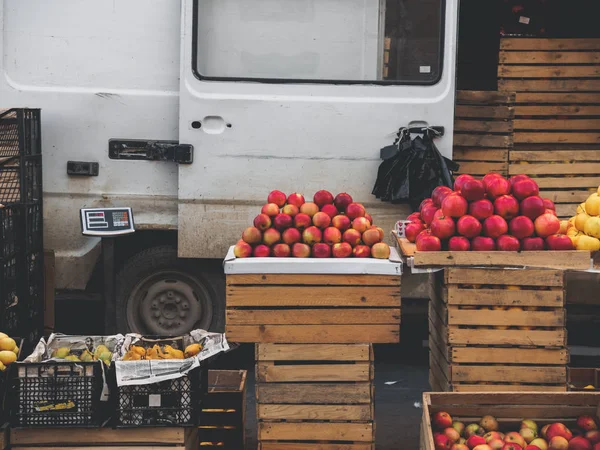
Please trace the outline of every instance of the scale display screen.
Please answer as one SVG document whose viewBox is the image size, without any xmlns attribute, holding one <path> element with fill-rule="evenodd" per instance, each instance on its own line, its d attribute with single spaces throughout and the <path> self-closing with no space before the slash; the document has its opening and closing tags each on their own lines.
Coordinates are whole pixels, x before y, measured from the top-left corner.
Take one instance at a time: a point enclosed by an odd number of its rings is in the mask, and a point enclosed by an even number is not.
<svg viewBox="0 0 600 450">
<path fill-rule="evenodd" d="M 81 209 L 81 214 L 82 234 L 92 236 L 110 236 L 127 234 L 135 232 L 132 209 L 126 206 L 121 208 L 93 208 Z"/>
</svg>

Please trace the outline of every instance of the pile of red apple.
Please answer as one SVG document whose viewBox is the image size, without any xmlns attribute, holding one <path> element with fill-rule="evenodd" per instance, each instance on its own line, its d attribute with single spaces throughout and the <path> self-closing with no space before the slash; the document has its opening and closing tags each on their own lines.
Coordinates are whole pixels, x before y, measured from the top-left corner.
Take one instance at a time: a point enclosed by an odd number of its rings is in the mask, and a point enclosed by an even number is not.
<svg viewBox="0 0 600 450">
<path fill-rule="evenodd" d="M 453 421 L 452 417 L 446 412 L 436 412 L 431 419 L 434 435 L 435 450 L 600 450 L 600 433 L 597 420 L 590 416 L 580 416 L 576 423 L 577 428 L 571 430 L 561 423 L 548 423 L 538 430 L 538 424 L 532 420 L 523 420 L 520 425 L 520 431 L 509 431 L 505 434 L 499 431 L 500 425 L 492 415 L 484 416 L 479 422 L 466 425 L 458 421 Z"/>
<path fill-rule="evenodd" d="M 389 259 L 390 249 L 388 245 L 382 242 L 384 238 L 384 230 L 374 225 L 372 218 L 360 203 L 355 203 L 349 194 L 341 193 L 334 197 L 329 191 L 321 190 L 315 193 L 312 202 L 306 202 L 302 194 L 294 193 L 287 196 L 282 191 L 274 190 L 268 196 L 267 203 L 262 207 L 261 214 L 255 217 L 252 227 L 245 229 L 240 240 L 234 248 L 234 253 L 237 258 L 253 257 L 281 257 L 348 258 L 346 257 Z"/>
<path fill-rule="evenodd" d="M 451 251 L 496 251 L 574 250 L 572 240 L 566 235 L 558 233 L 562 225 L 556 215 L 554 203 L 549 199 L 540 197 L 537 182 L 525 175 L 517 175 L 507 179 L 496 173 L 489 173 L 479 180 L 470 175 L 464 174 L 456 178 L 453 190 L 445 186 L 435 187 L 431 198 L 425 199 L 421 204 L 418 212 L 412 214 L 406 219 L 410 222 L 405 229 L 405 235 L 410 242 L 416 242 L 416 251 L 439 251 L 443 249 Z"/>
</svg>

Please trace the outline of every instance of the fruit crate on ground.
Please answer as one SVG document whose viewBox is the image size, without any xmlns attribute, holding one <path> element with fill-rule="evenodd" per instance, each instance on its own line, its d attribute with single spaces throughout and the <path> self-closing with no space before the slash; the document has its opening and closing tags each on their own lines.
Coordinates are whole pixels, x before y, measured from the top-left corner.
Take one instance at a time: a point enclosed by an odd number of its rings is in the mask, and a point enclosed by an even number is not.
<svg viewBox="0 0 600 450">
<path fill-rule="evenodd" d="M 373 348 L 371 344 L 311 344 L 307 345 L 291 344 L 256 344 L 256 394 L 259 450 L 302 449 L 318 448 L 327 449 L 373 450 L 375 433 L 374 414 L 374 385 Z"/>
<path fill-rule="evenodd" d="M 523 419 L 535 420 L 540 429 L 545 425 L 559 422 L 570 428 L 575 426 L 579 416 L 584 415 L 594 417 L 598 416 L 598 406 L 600 402 L 600 393 L 594 393 L 514 392 L 508 393 L 487 392 L 483 393 L 423 393 L 423 416 L 421 426 L 420 450 L 435 450 L 434 438 L 432 427 L 432 415 L 439 412 L 447 412 L 453 420 L 465 423 L 478 423 L 483 416 L 492 415 L 497 419 L 501 432 L 518 431 Z"/>
<path fill-rule="evenodd" d="M 247 370 L 208 370 L 208 391 L 201 410 L 198 431 L 200 445 L 201 449 L 239 450 L 244 448 L 245 436 L 245 403 Z"/>
<path fill-rule="evenodd" d="M 84 449 L 109 450 L 138 450 L 147 449 L 190 450 L 198 448 L 197 434 L 195 429 L 189 429 L 172 427 L 168 428 L 142 429 L 80 428 L 42 429 L 14 428 L 10 430 L 10 438 L 11 448 L 17 450 L 54 450 L 65 449 L 80 450 Z"/>
<path fill-rule="evenodd" d="M 226 300 L 226 331 L 228 339 L 233 342 L 270 343 L 392 343 L 399 342 L 401 261 L 395 250 L 390 260 L 364 259 L 342 259 L 253 258 L 243 259 L 226 258 L 225 271 L 227 275 Z"/>
<path fill-rule="evenodd" d="M 569 367 L 569 375 L 568 386 L 570 391 L 577 391 L 600 390 L 600 368 L 581 368 Z"/>
<path fill-rule="evenodd" d="M 430 275 L 430 310 L 429 314 L 430 382 L 432 389 L 439 391 L 566 391 L 569 355 L 566 345 L 564 271 L 549 269 L 447 268 Z"/>
</svg>

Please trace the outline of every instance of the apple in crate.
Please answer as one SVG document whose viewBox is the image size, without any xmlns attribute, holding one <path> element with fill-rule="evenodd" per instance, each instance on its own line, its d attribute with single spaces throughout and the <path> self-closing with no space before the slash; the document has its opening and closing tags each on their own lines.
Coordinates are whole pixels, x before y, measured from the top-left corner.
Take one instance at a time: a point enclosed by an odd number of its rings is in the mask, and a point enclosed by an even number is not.
<svg viewBox="0 0 600 450">
<path fill-rule="evenodd" d="M 545 212 L 546 208 L 545 208 L 543 199 L 538 196 L 530 196 L 521 201 L 520 206 L 520 211 L 521 215 L 525 216 L 533 220 L 534 220 Z"/>
<path fill-rule="evenodd" d="M 261 208 L 261 213 L 266 215 L 272 218 L 276 216 L 280 213 L 280 209 L 278 205 L 274 203 L 269 203 L 265 205 Z"/>
<path fill-rule="evenodd" d="M 373 258 L 380 259 L 388 259 L 390 255 L 390 248 L 388 244 L 382 243 L 375 243 L 371 248 L 371 255 Z"/>
<path fill-rule="evenodd" d="M 574 250 L 573 242 L 571 240 L 567 235 L 561 234 L 557 234 L 546 237 L 546 245 L 549 250 L 561 251 L 562 250 Z"/>
<path fill-rule="evenodd" d="M 469 201 L 477 201 L 485 198 L 486 191 L 485 187 L 482 181 L 477 180 L 473 179 L 474 180 L 467 180 L 463 185 L 460 192 L 465 199 Z"/>
<path fill-rule="evenodd" d="M 313 225 L 321 229 L 324 229 L 328 227 L 331 223 L 331 219 L 329 215 L 324 212 L 317 212 L 313 217 Z"/>
<path fill-rule="evenodd" d="M 345 231 L 342 236 L 343 241 L 348 243 L 353 247 L 354 247 L 360 244 L 362 236 L 360 232 L 352 228 Z"/>
<path fill-rule="evenodd" d="M 326 204 L 328 205 L 324 205 L 321 209 L 322 210 L 320 211 L 325 213 L 332 219 L 339 214 L 338 209 L 332 204 Z"/>
<path fill-rule="evenodd" d="M 291 227 L 293 223 L 293 220 L 291 216 L 287 214 L 278 214 L 274 219 L 273 224 L 274 222 L 274 227 L 280 231 L 282 231 L 286 229 Z"/>
<path fill-rule="evenodd" d="M 311 226 L 312 226 L 312 218 L 306 214 L 302 213 L 298 213 L 294 218 L 294 227 L 301 231 L 302 231 Z"/>
<path fill-rule="evenodd" d="M 473 238 L 471 242 L 471 251 L 494 251 L 496 248 L 496 244 L 494 239 L 490 237 L 478 236 Z"/>
<path fill-rule="evenodd" d="M 441 251 L 442 246 L 441 244 L 441 240 L 437 237 L 429 234 L 424 236 L 420 238 L 418 237 L 416 241 L 416 247 L 417 251 Z"/>
<path fill-rule="evenodd" d="M 309 245 L 313 245 L 322 242 L 322 233 L 320 229 L 314 226 L 312 226 L 304 230 L 302 234 L 302 238 L 304 243 Z"/>
<path fill-rule="evenodd" d="M 434 414 L 431 421 L 434 428 L 439 430 L 443 430 L 449 427 L 452 427 L 453 422 L 452 417 L 446 411 L 441 411 Z"/>
<path fill-rule="evenodd" d="M 347 206 L 346 211 L 346 215 L 352 220 L 353 220 L 359 217 L 364 217 L 366 213 L 365 209 L 361 204 L 357 203 L 352 203 Z"/>
<path fill-rule="evenodd" d="M 572 438 L 569 442 L 568 450 L 593 450 L 593 448 L 591 442 L 584 437 L 580 436 L 577 436 Z"/>
<path fill-rule="evenodd" d="M 494 215 L 484 220 L 483 225 L 483 234 L 488 237 L 497 238 L 502 235 L 506 234 L 508 231 L 508 226 L 504 218 L 498 215 Z"/>
<path fill-rule="evenodd" d="M 263 237 L 263 243 L 268 246 L 271 247 L 277 243 L 281 240 L 281 235 L 279 231 L 273 228 L 270 228 L 264 232 Z"/>
<path fill-rule="evenodd" d="M 288 196 L 287 203 L 291 205 L 293 205 L 299 208 L 305 203 L 305 199 L 303 195 L 298 193 L 293 193 Z"/>
<path fill-rule="evenodd" d="M 515 217 L 519 215 L 519 203 L 513 196 L 509 195 L 504 195 L 497 198 L 494 202 L 494 207 L 495 213 L 503 218 L 508 221 Z"/>
<path fill-rule="evenodd" d="M 377 243 L 381 242 L 382 239 L 379 230 L 376 228 L 369 228 L 369 229 L 365 231 L 362 235 L 362 240 L 366 246 L 372 246 Z"/>
<path fill-rule="evenodd" d="M 482 230 L 482 224 L 474 217 L 470 215 L 465 215 L 458 219 L 456 226 L 456 229 L 459 234 L 470 239 L 480 235 Z"/>
<path fill-rule="evenodd" d="M 292 249 L 292 253 L 294 257 L 301 258 L 306 258 L 310 257 L 311 253 L 311 248 L 309 245 L 302 243 L 297 243 L 293 245 Z"/>
<path fill-rule="evenodd" d="M 467 214 L 468 207 L 468 203 L 466 199 L 459 194 L 455 193 L 449 195 L 443 200 L 441 209 L 442 209 L 444 216 L 455 218 L 461 217 Z"/>
<path fill-rule="evenodd" d="M 276 204 L 277 206 L 281 208 L 282 207 L 286 204 L 287 196 L 282 192 L 278 190 L 273 190 L 268 196 L 267 202 Z"/>
<path fill-rule="evenodd" d="M 528 197 L 533 196 L 539 196 L 539 188 L 537 184 L 533 179 L 527 178 L 515 182 L 512 187 L 512 192 L 515 197 L 520 201 L 521 201 Z"/>
<path fill-rule="evenodd" d="M 242 240 L 241 240 L 235 245 L 234 250 L 234 254 L 236 258 L 246 258 L 251 256 L 253 250 L 251 245 Z"/>
<path fill-rule="evenodd" d="M 277 244 L 273 247 L 273 256 L 278 257 L 289 257 L 291 254 L 291 250 L 289 246 L 289 245 L 281 243 Z"/>
<path fill-rule="evenodd" d="M 469 447 L 465 444 L 455 443 L 457 444 L 451 445 L 453 446 L 449 449 L 452 450 L 469 450 Z"/>
<path fill-rule="evenodd" d="M 314 194 L 313 201 L 320 208 L 327 204 L 333 204 L 334 200 L 334 198 L 332 194 L 328 191 L 324 190 L 319 190 Z"/>
<path fill-rule="evenodd" d="M 510 443 L 505 443 L 503 447 L 502 446 L 502 450 L 524 450 L 524 448 L 518 444 L 509 442 Z"/>
<path fill-rule="evenodd" d="M 261 231 L 264 231 L 271 227 L 272 223 L 271 219 L 268 215 L 264 214 L 261 213 L 255 217 L 253 223 L 254 227 L 255 227 Z"/>
<path fill-rule="evenodd" d="M 550 209 L 555 211 L 556 209 L 554 202 L 550 199 L 546 198 L 543 198 L 543 201 L 545 209 Z"/>
<path fill-rule="evenodd" d="M 428 227 L 431 224 L 438 209 L 435 205 L 431 204 L 425 205 L 421 212 L 422 219 Z"/>
<path fill-rule="evenodd" d="M 496 241 L 497 251 L 519 251 L 521 246 L 519 239 L 513 236 L 509 235 L 503 235 L 498 237 Z"/>
<path fill-rule="evenodd" d="M 561 436 L 555 436 L 549 439 L 549 450 L 568 450 L 569 446 L 569 441 L 565 438 Z"/>
<path fill-rule="evenodd" d="M 456 228 L 454 221 L 449 217 L 440 217 L 433 220 L 431 224 L 431 231 L 432 235 L 437 237 L 442 240 L 448 239 L 455 234 Z"/>
<path fill-rule="evenodd" d="M 560 229 L 560 223 L 559 219 L 551 214 L 545 213 L 540 216 L 535 220 L 534 225 L 536 233 L 539 237 L 544 237 L 544 238 L 557 233 Z"/>
<path fill-rule="evenodd" d="M 460 434 L 456 429 L 452 427 L 447 427 L 449 428 L 444 429 L 443 434 L 444 434 L 449 438 L 452 443 L 455 443 L 459 441 L 461 436 L 460 435 Z"/>
<path fill-rule="evenodd" d="M 510 432 L 505 435 L 505 437 L 504 441 L 507 443 L 511 443 L 519 445 L 522 449 L 526 447 L 526 443 L 524 438 L 517 432 Z"/>
<path fill-rule="evenodd" d="M 600 431 L 598 430 L 590 430 L 585 433 L 586 440 L 587 439 L 593 444 L 599 443 L 600 441 Z"/>
<path fill-rule="evenodd" d="M 364 217 L 368 220 L 370 224 L 373 224 L 373 220 L 372 216 L 368 213 L 367 214 L 366 212 Z"/>
<path fill-rule="evenodd" d="M 256 246 L 253 251 L 253 256 L 256 257 L 269 257 L 271 252 L 271 248 L 263 244 Z"/>
<path fill-rule="evenodd" d="M 300 206 L 300 213 L 306 214 L 307 215 L 312 218 L 315 214 L 319 212 L 319 208 L 318 205 L 312 202 L 308 202 Z"/>
<path fill-rule="evenodd" d="M 509 195 L 511 192 L 511 186 L 509 182 L 505 178 L 501 176 L 497 176 L 487 182 L 486 186 L 486 190 L 487 196 L 491 201 L 495 201 L 495 199 L 504 195 Z"/>
<path fill-rule="evenodd" d="M 562 423 L 553 423 L 548 427 L 546 431 L 546 436 L 550 441 L 553 437 L 558 436 L 562 437 L 569 441 L 571 440 L 573 436 L 571 431 Z"/>
<path fill-rule="evenodd" d="M 471 435 L 467 440 L 466 445 L 471 449 L 473 449 L 478 446 L 483 445 L 487 445 L 485 440 L 482 436 L 476 435 Z"/>
<path fill-rule="evenodd" d="M 368 230 L 371 225 L 371 223 L 364 217 L 357 217 L 359 218 L 355 218 L 352 222 L 352 228 L 356 230 L 361 233 L 363 233 L 367 230 Z"/>
<path fill-rule="evenodd" d="M 452 443 L 451 441 L 445 434 L 441 433 L 435 433 L 434 436 L 434 442 L 435 450 L 450 450 Z"/>
<path fill-rule="evenodd" d="M 468 181 L 475 180 L 475 179 L 472 175 L 466 174 L 460 174 L 456 179 L 454 183 L 454 191 L 460 193 L 464 184 Z M 440 187 L 444 187 L 446 186 L 442 186 Z"/>
<path fill-rule="evenodd" d="M 491 182 L 493 180 L 497 178 L 504 178 L 501 174 L 493 172 L 486 174 L 483 178 L 482 180 L 487 192 L 488 186 Z"/>
<path fill-rule="evenodd" d="M 452 189 L 446 186 L 438 186 L 433 190 L 431 199 L 432 199 L 434 205 L 438 207 L 438 208 L 442 206 L 441 205 L 444 199 L 449 195 L 453 193 Z"/>
<path fill-rule="evenodd" d="M 342 232 L 350 228 L 351 226 L 351 221 L 347 216 L 343 215 L 338 215 L 332 218 L 332 225 L 337 228 Z"/>
<path fill-rule="evenodd" d="M 353 250 L 352 253 L 355 258 L 370 258 L 371 256 L 371 249 L 369 246 L 363 245 L 356 245 Z"/>
<path fill-rule="evenodd" d="M 345 193 L 338 193 L 334 199 L 334 204 L 337 209 L 341 212 L 345 212 L 348 205 L 354 202 L 352 198 L 349 194 Z"/>
<path fill-rule="evenodd" d="M 242 236 L 242 240 L 247 243 L 252 245 L 260 243 L 262 240 L 262 234 L 260 230 L 258 228 L 254 227 L 248 227 L 243 231 Z"/>
<path fill-rule="evenodd" d="M 332 254 L 334 258 L 346 258 L 351 256 L 353 252 L 351 245 L 345 242 L 341 242 L 343 243 L 337 243 L 333 245 L 332 250 Z"/>
<path fill-rule="evenodd" d="M 302 240 L 302 236 L 300 231 L 298 229 L 294 228 L 287 228 L 282 234 L 282 239 L 284 243 L 290 245 L 290 246 Z"/>
<path fill-rule="evenodd" d="M 530 179 L 531 178 L 527 175 L 521 174 L 513 176 L 508 180 L 512 188 L 513 185 L 514 186 L 515 183 L 519 181 L 524 180 Z"/>
<path fill-rule="evenodd" d="M 340 230 L 334 227 L 329 227 L 324 230 L 323 235 L 323 242 L 331 245 L 340 243 L 342 240 L 342 234 Z"/>
<path fill-rule="evenodd" d="M 449 239 L 448 246 L 448 251 L 469 251 L 471 246 L 470 241 L 466 237 L 460 236 L 454 236 Z"/>
<path fill-rule="evenodd" d="M 483 199 L 470 203 L 468 211 L 468 214 L 474 217 L 480 221 L 482 221 L 494 214 L 494 208 L 493 203 L 487 199 Z"/>
<path fill-rule="evenodd" d="M 498 430 L 499 428 L 498 422 L 494 416 L 488 415 L 484 415 L 480 421 L 479 425 L 487 432 L 494 432 Z"/>
<path fill-rule="evenodd" d="M 584 416 L 580 416 L 577 420 L 577 426 L 583 430 L 583 431 L 587 431 L 598 430 L 598 426 L 595 420 L 592 416 L 586 415 L 582 415 Z"/>
<path fill-rule="evenodd" d="M 299 208 L 296 206 L 295 205 L 287 204 L 282 209 L 282 213 L 285 214 L 286 214 L 292 217 L 296 216 L 299 212 Z"/>
<path fill-rule="evenodd" d="M 537 237 L 531 237 L 522 239 L 522 250 L 527 251 L 538 251 L 545 250 L 545 243 L 543 238 Z"/>
<path fill-rule="evenodd" d="M 313 245 L 312 250 L 312 256 L 315 258 L 329 258 L 331 255 L 331 248 L 328 244 L 322 243 L 318 243 Z"/>
<path fill-rule="evenodd" d="M 535 230 L 533 221 L 529 217 L 523 216 L 517 216 L 510 221 L 509 226 L 509 230 L 512 235 L 519 239 L 529 238 L 527 237 L 533 236 Z"/>
</svg>

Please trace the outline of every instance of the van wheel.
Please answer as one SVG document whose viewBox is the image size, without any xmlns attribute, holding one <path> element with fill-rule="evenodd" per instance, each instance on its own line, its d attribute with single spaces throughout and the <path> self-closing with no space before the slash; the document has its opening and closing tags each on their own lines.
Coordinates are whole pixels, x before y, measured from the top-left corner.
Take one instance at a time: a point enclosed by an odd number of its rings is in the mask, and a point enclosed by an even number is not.
<svg viewBox="0 0 600 450">
<path fill-rule="evenodd" d="M 223 273 L 216 271 L 210 271 L 197 261 L 177 258 L 177 249 L 170 246 L 161 246 L 145 250 L 135 255 L 127 261 L 117 275 L 116 286 L 117 328 L 119 332 L 130 331 L 146 335 L 178 336 L 197 328 L 222 332 L 224 327 L 224 308 L 225 302 Z"/>
</svg>

